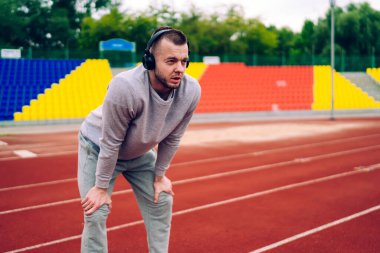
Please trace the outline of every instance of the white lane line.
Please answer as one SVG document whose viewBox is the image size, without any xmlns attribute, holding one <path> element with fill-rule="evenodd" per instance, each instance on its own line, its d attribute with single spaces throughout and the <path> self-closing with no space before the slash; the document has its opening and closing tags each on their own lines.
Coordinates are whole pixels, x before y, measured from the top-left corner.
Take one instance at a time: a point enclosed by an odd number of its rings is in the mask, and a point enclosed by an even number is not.
<svg viewBox="0 0 380 253">
<path fill-rule="evenodd" d="M 380 134 L 370 134 L 372 135 L 360 136 L 352 137 L 339 139 L 335 140 L 326 141 L 310 143 L 302 144 L 294 146 L 270 149 L 256 152 L 256 155 L 260 155 L 274 153 L 282 151 L 289 151 L 289 150 L 312 147 L 329 144 L 344 143 L 344 142 L 355 141 L 368 138 L 373 138 L 377 136 L 380 136 Z"/>
<path fill-rule="evenodd" d="M 8 146 L 8 143 L 5 142 L 0 140 L 0 146 Z"/>
<path fill-rule="evenodd" d="M 375 146 L 371 146 L 353 149 L 341 151 L 319 155 L 301 158 L 296 158 L 295 160 L 300 163 L 304 163 L 317 160 L 339 156 L 352 154 L 355 153 L 365 151 L 369 151 L 371 150 L 380 148 L 380 145 L 373 145 Z"/>
<path fill-rule="evenodd" d="M 79 153 L 76 151 L 59 151 L 57 152 L 41 154 L 38 155 L 39 158 L 44 157 L 60 156 L 74 154 L 72 155 Z M 5 158 L 0 158 L 0 161 L 7 161 L 20 160 L 20 158 L 18 157 L 3 157 Z"/>
<path fill-rule="evenodd" d="M 242 154 L 231 155 L 231 156 L 218 157 L 203 159 L 182 163 L 177 164 L 177 166 L 181 166 L 191 164 L 197 164 L 206 160 L 211 162 L 212 161 L 221 161 L 230 159 L 235 158 L 239 158 L 249 156 L 255 156 L 262 155 L 279 152 L 284 151 L 310 147 L 329 144 L 358 140 L 368 138 L 372 138 L 380 135 L 380 134 L 373 134 L 371 135 L 352 137 L 335 140 L 320 142 L 304 144 L 294 146 L 278 148 L 260 151 L 253 152 Z M 78 151 L 58 151 L 60 152 L 47 153 L 43 154 L 39 154 L 39 157 L 49 157 L 53 156 L 62 155 L 76 154 Z M 5 161 L 18 160 L 18 157 L 5 157 L 0 159 L 0 161 Z M 51 145 L 50 143 L 40 145 L 40 146 Z M 31 144 L 30 146 L 38 146 L 38 144 Z M 69 144 L 68 146 L 74 146 Z M 76 148 L 76 143 L 75 146 Z M 20 146 L 22 145 L 17 145 Z"/>
<path fill-rule="evenodd" d="M 57 145 L 57 142 L 55 145 L 51 145 L 44 147 L 38 147 L 40 146 L 34 147 L 30 147 L 29 145 L 25 146 L 20 146 L 20 148 L 28 150 L 32 150 L 39 153 L 44 154 L 49 154 L 54 153 L 52 154 L 56 153 L 51 151 L 53 150 L 57 150 L 59 147 L 59 150 L 55 152 L 71 152 L 77 148 L 77 145 Z M 7 157 L 5 156 L 10 154 L 8 153 L 12 153 L 13 150 L 17 150 L 17 148 L 11 147 L 8 148 L 0 150 L 0 156 L 4 156 L 0 159 L 8 158 L 12 158 L 14 159 L 16 157 Z M 48 151 L 50 153 L 42 153 Z"/>
<path fill-rule="evenodd" d="M 186 179 L 174 181 L 173 185 L 183 184 L 197 182 L 205 180 L 218 178 L 228 176 L 245 173 L 261 170 L 269 169 L 293 164 L 302 162 L 303 163 L 315 160 L 314 157 L 307 157 L 309 158 L 297 159 L 276 163 L 264 165 L 243 169 L 217 173 L 209 175 Z M 44 204 L 25 207 L 2 211 L 1 210 L 0 215 L 8 214 L 49 207 L 68 204 L 78 202 L 81 200 L 78 198 L 72 199 L 60 201 L 52 202 Z M 380 164 L 375 164 L 369 166 L 359 167 L 353 168 L 356 170 L 369 171 L 380 168 Z M 368 151 L 372 147 L 366 147 L 353 150 L 344 151 L 343 155 L 348 153 L 350 154 L 354 151 Z M 335 153 L 325 154 L 325 156 L 315 156 L 319 159 L 330 157 L 343 154 L 342 152 Z M 117 195 L 124 194 L 132 192 L 129 188 L 128 190 L 117 191 L 112 194 Z M 74 181 L 77 179 L 73 178 L 65 181 Z M 35 184 L 38 186 L 42 184 Z M 379 145 L 374 147 L 380 147 Z M 62 182 L 63 180 L 59 180 Z M 52 182 L 49 183 L 53 184 Z"/>
<path fill-rule="evenodd" d="M 301 162 L 301 163 L 317 160 L 313 157 L 302 159 L 297 159 L 270 164 L 258 166 L 237 170 L 224 172 L 193 178 L 174 181 L 172 185 L 176 185 L 212 179 L 239 174 L 262 170 L 274 168 L 283 166 L 290 165 Z M 44 204 L 14 209 L 2 211 L 0 211 L 0 215 L 15 213 L 24 211 L 55 206 L 78 202 L 81 200 L 77 198 L 62 201 L 52 202 Z M 354 170 L 365 171 L 369 171 L 380 168 L 380 164 L 376 164 L 368 166 L 360 167 L 355 167 Z M 318 159 L 322 159 L 328 157 L 330 158 L 337 155 L 341 155 L 343 152 L 333 153 L 327 154 L 323 156 L 317 156 Z M 117 191 L 112 194 L 114 195 L 124 194 L 132 191 L 129 188 L 128 190 Z M 54 184 L 57 182 L 45 182 L 47 183 L 34 184 L 33 187 L 44 185 Z M 372 148 L 370 147 L 355 149 L 355 151 L 367 151 Z M 60 180 L 59 179 L 59 183 L 75 181 L 77 179 L 73 178 L 74 179 Z M 353 153 L 353 150 L 349 150 L 342 154 L 349 154 Z M 30 187 L 27 187 L 20 186 L 19 189 L 28 188 Z M 10 189 L 11 188 L 3 188 L 3 191 Z M 376 148 L 379 147 L 380 149 L 380 145 L 377 145 Z"/>
<path fill-rule="evenodd" d="M 276 163 L 243 169 L 232 171 L 225 172 L 204 176 L 180 180 L 172 182 L 174 186 L 175 185 L 201 181 L 220 177 L 233 175 L 236 174 L 240 174 L 260 170 L 268 169 L 282 166 L 289 165 L 294 163 L 294 161 L 286 161 L 284 162 Z M 80 201 L 79 197 L 75 199 L 73 199 L 62 201 L 53 202 L 44 204 L 31 206 L 22 208 L 8 210 L 0 212 L 0 215 L 10 214 L 13 213 L 25 211 L 42 208 L 60 205 L 76 202 Z M 116 195 L 129 193 L 133 190 L 129 189 L 127 190 L 117 191 L 112 194 L 113 196 Z"/>
<path fill-rule="evenodd" d="M 348 150 L 344 151 L 340 151 L 333 153 L 323 154 L 321 155 L 302 158 L 296 158 L 293 160 L 287 161 L 285 162 L 298 163 L 302 163 L 309 162 L 313 160 L 327 158 L 335 156 L 349 154 L 357 152 L 366 151 L 373 149 L 377 149 L 380 145 L 376 145 L 374 146 L 370 146 L 362 148 Z M 204 163 L 216 161 L 233 159 L 248 156 L 254 155 L 255 151 L 251 153 L 239 154 L 227 156 L 201 159 L 192 161 L 177 163 L 172 164 L 169 168 L 174 168 L 178 167 L 191 165 Z M 55 184 L 65 183 L 67 182 L 76 181 L 76 178 L 70 178 L 68 179 L 59 180 L 53 181 L 44 182 L 33 184 L 23 185 L 10 187 L 0 188 L 0 192 L 14 190 L 30 188 L 43 186 Z M 270 165 L 262 165 L 265 166 L 271 166 Z M 40 157 L 45 155 L 39 155 Z M 257 167 L 262 167 L 261 165 Z M 247 168 L 250 169 L 252 168 Z"/>
<path fill-rule="evenodd" d="M 321 231 L 329 228 L 349 221 L 373 212 L 380 210 L 380 205 L 378 205 L 362 211 L 340 219 L 334 221 L 315 228 L 293 236 L 277 242 L 250 252 L 248 253 L 259 253 L 267 251 L 278 247 L 291 242 L 310 235 Z"/>
<path fill-rule="evenodd" d="M 32 184 L 23 185 L 8 187 L 0 188 L 0 192 L 5 191 L 15 190 L 24 189 L 43 186 L 57 184 L 65 183 L 69 182 L 76 181 L 76 178 L 71 178 L 67 179 L 51 181 L 44 182 Z M 247 154 L 236 154 L 238 155 L 233 155 L 221 157 L 209 158 L 201 159 L 192 161 L 177 163 L 172 164 L 169 168 L 172 168 L 189 165 L 204 163 L 208 162 L 212 162 L 216 160 L 223 159 L 232 159 L 247 156 Z M 47 155 L 42 154 L 38 157 L 43 157 Z M 253 153 L 249 153 L 250 156 Z M 1 162 L 1 157 L 0 160 Z"/>
<path fill-rule="evenodd" d="M 284 147 L 266 150 L 253 152 L 242 154 L 232 155 L 236 158 L 255 155 L 254 156 L 269 154 L 283 151 L 292 150 L 302 148 L 313 147 L 321 145 L 338 143 L 352 141 L 369 138 L 373 138 L 380 135 L 380 134 L 372 134 L 370 135 L 360 136 L 345 138 L 334 140 L 319 142 L 303 144 L 298 145 L 294 146 Z M 48 157 L 60 155 L 65 155 L 76 154 L 78 151 L 64 151 L 60 152 L 55 152 L 51 153 L 39 154 L 39 157 Z M 0 161 L 7 161 L 18 160 L 18 157 L 4 157 L 0 159 Z M 229 158 L 226 157 L 216 157 L 206 159 L 210 161 L 219 160 L 221 161 Z M 199 160 L 191 162 L 197 164 Z M 30 144 L 30 146 L 37 146 L 39 145 Z M 14 146 L 22 146 L 22 144 Z M 65 146 L 71 146 L 70 144 Z M 56 143 L 53 145 L 56 146 Z M 75 143 L 75 147 L 77 146 Z M 47 144 L 50 145 L 50 143 Z"/>
<path fill-rule="evenodd" d="M 66 179 L 50 181 L 38 183 L 23 185 L 16 186 L 10 187 L 0 188 L 0 192 L 14 190 L 25 189 L 37 187 L 52 185 L 64 183 L 72 182 L 76 181 L 76 178 L 68 178 L 70 179 Z"/>
<path fill-rule="evenodd" d="M 209 158 L 201 159 L 197 160 L 178 163 L 175 163 L 170 166 L 170 168 L 174 168 L 178 167 L 191 165 L 204 163 L 222 160 L 227 160 L 232 159 L 254 155 L 253 153 L 248 153 L 244 154 L 241 154 L 225 156 L 221 157 Z M 22 189 L 37 187 L 55 184 L 65 183 L 67 182 L 76 181 L 76 178 L 71 178 L 67 179 L 52 181 L 42 182 L 40 183 L 23 185 L 10 187 L 0 188 L 0 192 L 5 191 L 15 190 Z M 43 156 L 45 155 L 39 155 L 41 156 L 39 157 Z"/>
<path fill-rule="evenodd" d="M 259 166 L 243 169 L 225 172 L 213 174 L 205 176 L 174 181 L 172 185 L 177 185 L 189 183 L 196 182 L 228 176 L 245 173 L 273 168 L 288 165 L 293 164 L 297 161 L 295 160 L 291 161 L 287 161 L 278 163 Z M 44 204 L 14 209 L 3 211 L 0 212 L 0 216 L 1 215 L 19 212 L 49 207 L 61 205 L 78 202 L 80 201 L 80 198 L 71 199 L 62 201 L 52 202 Z M 368 166 L 361 166 L 353 168 L 356 171 L 364 171 L 368 172 L 380 168 L 380 163 Z M 126 190 L 123 190 L 114 192 L 112 196 L 130 193 L 132 192 L 131 188 Z M 75 178 L 68 180 L 61 180 L 63 181 L 67 181 L 69 182 L 77 180 Z"/>
<path fill-rule="evenodd" d="M 82 200 L 79 198 L 76 198 L 67 200 L 52 202 L 44 204 L 36 205 L 20 208 L 3 211 L 0 212 L 0 215 L 2 215 L 20 212 L 33 210 L 42 208 L 46 208 L 55 206 L 73 203 L 78 203 Z M 118 191 L 113 193 L 112 196 L 130 193 L 132 192 L 132 189 L 128 189 L 126 190 Z"/>
<path fill-rule="evenodd" d="M 37 154 L 34 153 L 28 150 L 14 150 L 13 153 L 22 158 L 26 158 L 37 157 Z"/>
<path fill-rule="evenodd" d="M 6 150 L 19 149 L 23 148 L 23 149 L 42 148 L 47 148 L 60 146 L 58 147 L 75 147 L 79 146 L 75 143 L 58 144 L 60 143 L 58 142 L 48 142 L 46 143 L 41 143 L 23 144 L 19 144 L 9 145 L 5 147 L 2 147 L 2 150 Z M 1 147 L 1 143 L 0 145 Z"/>
<path fill-rule="evenodd" d="M 366 171 L 368 172 L 373 170 L 376 169 L 380 168 L 380 164 L 373 164 L 375 165 L 365 166 L 359 166 L 354 168 L 354 170 L 359 170 Z"/>
<path fill-rule="evenodd" d="M 23 252 L 31 250 L 33 250 L 44 247 L 48 246 L 53 245 L 59 244 L 67 241 L 71 241 L 74 240 L 79 239 L 83 236 L 79 235 L 74 236 L 68 237 L 61 239 L 57 240 L 48 242 L 35 245 L 27 247 L 14 250 L 3 252 L 6 253 L 14 253 Z"/>
<path fill-rule="evenodd" d="M 363 136 L 355 137 L 351 137 L 343 139 L 329 141 L 313 143 L 297 145 L 296 146 L 284 147 L 259 151 L 252 152 L 239 154 L 231 155 L 220 157 L 216 157 L 201 159 L 193 161 L 189 161 L 181 163 L 176 163 L 175 165 L 176 167 L 202 163 L 205 162 L 221 161 L 228 160 L 236 158 L 242 158 L 252 156 L 256 156 L 265 155 L 278 152 L 291 150 L 298 149 L 302 148 L 302 149 L 315 146 L 330 144 L 350 141 L 367 138 L 372 138 L 375 136 L 380 136 L 380 134 L 374 134 L 372 135 Z"/>
<path fill-rule="evenodd" d="M 21 208 L 14 209 L 0 212 L 0 215 L 2 215 L 26 211 L 37 209 L 50 207 L 60 205 L 72 203 L 78 203 L 80 202 L 80 198 L 74 198 L 76 199 L 72 199 L 61 201 L 53 202 L 45 204 L 37 205 Z"/>
<path fill-rule="evenodd" d="M 355 170 L 353 171 L 345 172 L 332 175 L 328 176 L 291 184 L 259 192 L 225 200 L 216 202 L 187 209 L 175 212 L 171 215 L 176 216 L 181 215 L 207 209 L 237 202 L 254 198 L 278 192 L 287 190 L 318 183 L 328 181 L 361 173 L 369 173 L 362 170 Z M 35 245 L 6 252 L 4 253 L 15 253 L 22 252 L 52 245 L 54 245 L 68 241 L 79 239 L 81 238 L 81 235 L 72 236 L 60 239 Z M 137 225 L 143 224 L 143 220 L 139 220 L 133 222 L 111 227 L 106 230 L 108 231 L 113 231 Z"/>
<path fill-rule="evenodd" d="M 236 154 L 238 155 L 233 155 L 221 157 L 209 158 L 201 159 L 192 161 L 177 163 L 172 164 L 169 168 L 172 168 L 189 165 L 205 163 L 210 162 L 217 161 L 220 159 L 226 160 L 231 159 L 247 156 L 247 154 Z M 65 183 L 73 181 L 76 181 L 76 178 L 71 178 L 67 179 L 51 181 L 44 182 L 32 184 L 22 185 L 10 187 L 0 188 L 0 192 L 5 191 L 15 190 L 22 189 L 37 187 L 55 184 Z M 39 155 L 39 157 L 43 157 L 45 155 L 41 154 L 43 155 Z M 248 155 L 252 155 L 254 153 L 248 153 Z M 1 162 L 1 157 L 0 160 Z"/>
</svg>

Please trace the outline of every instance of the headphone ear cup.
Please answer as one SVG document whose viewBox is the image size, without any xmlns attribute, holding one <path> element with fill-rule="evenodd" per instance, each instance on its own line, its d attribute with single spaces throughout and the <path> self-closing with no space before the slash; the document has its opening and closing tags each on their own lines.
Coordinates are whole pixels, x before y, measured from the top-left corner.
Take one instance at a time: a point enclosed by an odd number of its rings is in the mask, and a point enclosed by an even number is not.
<svg viewBox="0 0 380 253">
<path fill-rule="evenodd" d="M 142 63 L 145 69 L 147 69 L 146 59 L 147 55 L 145 53 L 142 58 Z"/>
<path fill-rule="evenodd" d="M 153 55 L 151 54 L 144 54 L 142 61 L 144 67 L 148 70 L 153 70 L 155 67 L 155 60 Z"/>
<path fill-rule="evenodd" d="M 186 65 L 186 67 L 187 69 L 190 63 L 190 54 L 191 52 L 189 48 L 190 48 L 189 42 L 187 42 L 188 48 L 188 54 L 189 58 Z"/>
</svg>

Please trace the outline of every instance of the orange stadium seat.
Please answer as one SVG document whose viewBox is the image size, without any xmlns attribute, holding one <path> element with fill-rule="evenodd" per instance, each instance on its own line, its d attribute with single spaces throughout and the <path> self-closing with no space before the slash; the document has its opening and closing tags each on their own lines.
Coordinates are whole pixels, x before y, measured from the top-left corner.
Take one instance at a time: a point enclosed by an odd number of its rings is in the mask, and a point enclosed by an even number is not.
<svg viewBox="0 0 380 253">
<path fill-rule="evenodd" d="M 313 68 L 308 66 L 298 66 L 294 67 L 286 66 L 254 67 L 249 67 L 241 63 L 225 63 L 217 65 L 209 65 L 200 80 L 202 88 L 202 98 L 198 107 L 197 112 L 223 112 L 246 111 L 290 110 L 310 109 L 313 99 Z"/>
</svg>

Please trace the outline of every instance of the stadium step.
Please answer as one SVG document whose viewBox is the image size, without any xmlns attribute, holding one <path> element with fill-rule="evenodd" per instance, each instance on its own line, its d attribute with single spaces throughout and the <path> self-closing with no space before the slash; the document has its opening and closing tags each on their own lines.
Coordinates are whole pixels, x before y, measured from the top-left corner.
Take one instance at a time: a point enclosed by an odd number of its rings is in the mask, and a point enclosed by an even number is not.
<svg viewBox="0 0 380 253">
<path fill-rule="evenodd" d="M 376 101 L 380 101 L 380 84 L 375 81 L 367 74 L 363 72 L 342 72 L 341 74 L 346 78 L 359 87 L 369 95 L 373 97 Z"/>
</svg>

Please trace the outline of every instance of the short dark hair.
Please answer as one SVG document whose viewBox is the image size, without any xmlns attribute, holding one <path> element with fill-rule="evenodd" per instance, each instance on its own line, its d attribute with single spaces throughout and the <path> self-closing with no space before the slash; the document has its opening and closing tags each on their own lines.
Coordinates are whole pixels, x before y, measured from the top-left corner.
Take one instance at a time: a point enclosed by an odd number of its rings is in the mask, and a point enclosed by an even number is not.
<svg viewBox="0 0 380 253">
<path fill-rule="evenodd" d="M 160 41 L 164 38 L 168 39 L 170 41 L 176 45 L 182 45 L 187 43 L 188 45 L 188 41 L 186 35 L 181 31 L 177 29 L 167 26 L 162 26 L 158 28 L 157 28 L 152 35 L 152 36 L 158 32 L 162 30 L 170 30 L 166 32 L 165 32 L 155 41 L 151 47 L 152 53 L 154 52 L 155 48 L 155 47 L 158 43 Z"/>
</svg>

